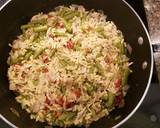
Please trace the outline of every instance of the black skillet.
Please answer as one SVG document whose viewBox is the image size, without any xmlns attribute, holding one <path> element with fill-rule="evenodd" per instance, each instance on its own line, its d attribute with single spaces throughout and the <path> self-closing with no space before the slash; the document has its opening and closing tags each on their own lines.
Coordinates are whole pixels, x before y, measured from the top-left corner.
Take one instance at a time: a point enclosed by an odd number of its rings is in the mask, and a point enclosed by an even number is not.
<svg viewBox="0 0 160 128">
<path fill-rule="evenodd" d="M 125 122 L 129 118 L 130 118 L 140 105 L 142 102 L 146 94 L 150 84 L 152 74 L 153 66 L 153 55 L 149 37 L 145 27 L 139 17 L 131 7 L 127 3 L 122 0 L 12 0 L 5 5 L 0 11 L 0 117 L 7 123 L 12 127 L 27 128 L 42 128 L 47 124 L 37 123 L 29 118 L 29 114 L 26 113 L 15 100 L 15 96 L 13 92 L 9 91 L 8 87 L 7 70 L 8 67 L 6 63 L 8 55 L 10 49 L 7 44 L 11 43 L 20 33 L 20 25 L 27 23 L 32 16 L 40 12 L 47 12 L 54 9 L 56 6 L 61 5 L 79 4 L 84 6 L 87 9 L 103 10 L 108 17 L 108 19 L 114 21 L 118 28 L 123 32 L 126 42 L 128 42 L 132 48 L 132 54 L 128 55 L 133 63 L 131 67 L 133 73 L 129 77 L 129 82 L 130 88 L 127 95 L 125 99 L 126 103 L 125 107 L 121 109 L 115 110 L 110 114 L 109 118 L 106 117 L 92 124 L 89 128 L 108 128 L 112 127 L 116 128 Z M 20 116 L 19 118 L 11 112 L 10 108 L 14 108 L 19 112 Z M 143 44 L 141 45 L 138 44 L 138 37 L 143 37 Z M 147 62 L 147 67 L 144 69 L 142 68 L 143 62 Z M 120 114 L 121 116 L 119 119 L 115 120 L 115 117 L 119 116 Z"/>
</svg>

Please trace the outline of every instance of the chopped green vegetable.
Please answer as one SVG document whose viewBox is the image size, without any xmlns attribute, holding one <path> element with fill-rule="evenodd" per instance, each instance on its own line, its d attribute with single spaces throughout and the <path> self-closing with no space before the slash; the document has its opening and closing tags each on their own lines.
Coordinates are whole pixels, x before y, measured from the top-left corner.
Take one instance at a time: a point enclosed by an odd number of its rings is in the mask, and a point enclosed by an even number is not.
<svg viewBox="0 0 160 128">
<path fill-rule="evenodd" d="M 53 20 L 52 23 L 52 27 L 55 27 L 58 22 L 58 19 L 57 18 Z"/>
<path fill-rule="evenodd" d="M 49 55 L 50 59 L 51 58 L 54 56 L 57 51 L 57 49 L 56 48 L 52 49 L 52 50 Z"/>
<path fill-rule="evenodd" d="M 108 100 L 106 105 L 108 106 L 106 107 L 112 107 L 113 104 L 115 99 L 115 94 L 114 94 L 111 92 L 109 92 L 108 95 Z"/>
<path fill-rule="evenodd" d="M 10 62 L 11 65 L 21 62 L 23 59 L 24 61 L 24 57 L 22 56 L 18 56 L 18 57 L 13 59 L 13 57 Z"/>
<path fill-rule="evenodd" d="M 76 115 L 76 113 L 74 112 L 63 112 L 59 118 L 59 120 L 64 121 L 68 121 L 73 119 Z"/>
<path fill-rule="evenodd" d="M 11 64 L 10 65 L 18 63 L 24 60 L 28 60 L 31 55 L 33 55 L 33 51 L 29 49 L 24 53 L 26 54 L 22 55 L 21 55 L 16 58 L 12 59 L 14 58 L 9 58 L 7 62 L 9 63 L 7 64 Z"/>
<path fill-rule="evenodd" d="M 35 44 L 40 42 L 41 40 L 37 35 L 37 39 L 36 37 L 32 42 L 32 44 Z"/>
<path fill-rule="evenodd" d="M 34 25 L 38 24 L 39 26 L 39 24 L 43 25 L 47 23 L 47 19 L 42 18 L 44 19 L 33 20 L 29 23 L 31 24 L 35 24 Z"/>
<path fill-rule="evenodd" d="M 63 121 L 59 121 L 59 125 L 60 127 L 64 127 L 64 122 Z"/>
<path fill-rule="evenodd" d="M 41 26 L 43 25 L 36 27 L 34 27 L 34 31 L 36 32 L 40 32 L 45 31 L 49 28 L 48 27 L 47 25 Z"/>
<path fill-rule="evenodd" d="M 130 72 L 128 68 L 127 67 L 123 73 L 122 80 L 122 86 L 125 86 L 127 84 L 129 73 L 130 75 Z"/>
<path fill-rule="evenodd" d="M 71 20 L 72 19 L 76 16 L 79 16 L 81 14 L 77 11 L 78 12 L 74 11 L 76 12 L 71 12 L 64 16 L 63 18 L 67 21 Z"/>
<path fill-rule="evenodd" d="M 105 38 L 106 38 L 106 35 L 103 27 L 99 26 L 96 28 L 96 32 L 98 33 Z"/>
<path fill-rule="evenodd" d="M 62 19 L 62 23 L 63 22 L 66 29 L 70 34 L 72 31 L 71 23 L 68 22 L 64 19 Z"/>
<path fill-rule="evenodd" d="M 33 85 L 36 85 L 34 86 L 38 85 L 38 80 L 34 80 L 32 81 Z"/>
<path fill-rule="evenodd" d="M 101 26 L 98 26 L 96 29 L 97 32 L 103 32 L 104 30 L 105 29 Z"/>
<path fill-rule="evenodd" d="M 96 58 L 103 56 L 102 55 L 102 47 L 101 47 L 99 52 L 97 53 Z"/>
<path fill-rule="evenodd" d="M 70 13 L 71 10 L 67 7 L 64 7 L 60 10 L 59 14 L 60 16 L 64 16 L 66 13 Z"/>
<path fill-rule="evenodd" d="M 71 20 L 72 19 L 76 16 L 80 16 L 80 12 L 71 10 L 72 9 L 67 8 L 63 8 L 59 14 L 59 15 L 67 21 Z"/>
<path fill-rule="evenodd" d="M 26 24 L 21 26 L 21 30 L 24 30 L 30 28 L 34 26 L 34 24 Z"/>
<path fill-rule="evenodd" d="M 72 31 L 71 24 L 66 22 L 64 22 L 66 29 L 70 34 Z"/>
<path fill-rule="evenodd" d="M 62 59 L 59 59 L 59 63 L 64 67 L 68 65 L 68 63 Z"/>
<path fill-rule="evenodd" d="M 66 89 L 62 84 L 60 87 L 60 91 L 64 94 Z"/>
<path fill-rule="evenodd" d="M 81 19 L 81 23 L 83 26 L 83 24 L 87 17 L 87 13 L 83 13 Z"/>
<path fill-rule="evenodd" d="M 85 122 L 82 122 L 77 125 L 78 127 L 82 127 L 84 123 Z"/>
<path fill-rule="evenodd" d="M 94 88 L 94 86 L 88 83 L 85 84 L 88 94 L 91 94 L 93 92 Z"/>
<path fill-rule="evenodd" d="M 73 11 L 69 9 L 67 10 L 62 14 L 64 15 L 61 15 L 63 18 L 68 15 L 70 15 Z"/>
<path fill-rule="evenodd" d="M 91 112 L 93 116 L 97 113 L 96 112 L 94 109 L 91 109 Z"/>
<path fill-rule="evenodd" d="M 42 54 L 45 50 L 45 48 L 44 48 L 37 50 L 35 53 L 33 58 L 35 59 L 39 57 L 38 56 Z"/>
<path fill-rule="evenodd" d="M 94 73 L 95 68 L 94 65 L 90 65 L 89 72 L 89 73 L 93 74 L 91 73 Z"/>
<path fill-rule="evenodd" d="M 46 34 L 46 32 L 44 31 L 40 31 L 42 32 L 38 32 L 38 37 L 39 41 L 44 39 L 44 38 Z"/>
<path fill-rule="evenodd" d="M 103 77 L 105 74 L 105 70 L 100 63 L 101 62 L 96 61 L 95 64 L 96 68 L 98 69 L 98 73 L 102 75 Z"/>
<path fill-rule="evenodd" d="M 102 97 L 102 101 L 103 100 L 107 101 L 108 99 L 108 94 L 104 94 Z"/>
<path fill-rule="evenodd" d="M 59 31 L 55 31 L 53 32 L 55 36 L 67 36 L 66 33 L 58 32 Z"/>
<path fill-rule="evenodd" d="M 115 43 L 116 46 L 119 50 L 120 48 L 120 53 L 123 54 L 124 54 L 125 50 L 124 47 L 124 43 L 123 38 L 117 38 L 114 43 Z"/>
<path fill-rule="evenodd" d="M 36 20 L 32 21 L 27 24 L 21 26 L 21 30 L 23 31 L 29 28 L 34 27 L 35 27 L 46 24 L 46 19 L 42 19 L 40 20 Z"/>
<path fill-rule="evenodd" d="M 82 43 L 78 42 L 74 44 L 74 50 L 76 50 L 77 51 L 81 49 L 81 44 Z"/>
<path fill-rule="evenodd" d="M 19 56 L 17 59 L 17 62 L 16 63 L 21 61 L 25 59 L 24 58 L 23 56 Z"/>
<path fill-rule="evenodd" d="M 33 56 L 33 51 L 30 50 L 26 52 L 24 58 L 24 59 L 28 60 L 29 59 L 32 54 Z"/>
<path fill-rule="evenodd" d="M 37 33 L 35 33 L 30 41 L 30 43 L 35 43 L 39 38 L 39 34 Z"/>
<path fill-rule="evenodd" d="M 8 65 L 11 65 L 11 57 L 8 57 L 7 62 Z"/>
<path fill-rule="evenodd" d="M 67 58 L 69 57 L 59 55 L 58 57 L 59 59 L 60 64 L 63 66 L 74 65 L 75 63 L 74 62 L 69 59 L 71 58 Z"/>
<path fill-rule="evenodd" d="M 53 119 L 52 126 L 57 126 L 59 124 Z M 54 128 L 54 127 L 53 127 Z M 55 128 L 56 128 L 56 127 Z"/>
</svg>

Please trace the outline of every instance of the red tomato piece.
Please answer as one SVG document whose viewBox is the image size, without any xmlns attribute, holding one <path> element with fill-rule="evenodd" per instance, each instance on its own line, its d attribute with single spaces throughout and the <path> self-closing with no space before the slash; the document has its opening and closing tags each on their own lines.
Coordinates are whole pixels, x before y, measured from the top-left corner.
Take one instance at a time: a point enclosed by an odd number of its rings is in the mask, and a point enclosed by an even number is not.
<svg viewBox="0 0 160 128">
<path fill-rule="evenodd" d="M 44 54 L 42 57 L 44 63 L 48 63 L 49 62 L 48 55 Z"/>
<path fill-rule="evenodd" d="M 81 95 L 81 93 L 80 89 L 76 89 L 78 90 L 74 90 L 74 93 L 78 99 Z"/>
<path fill-rule="evenodd" d="M 64 28 L 64 24 L 62 22 L 58 22 L 57 25 L 59 28 Z"/>
<path fill-rule="evenodd" d="M 56 111 L 54 115 L 55 115 L 56 118 L 58 118 L 62 113 L 58 111 Z"/>
<path fill-rule="evenodd" d="M 44 63 L 48 63 L 49 61 L 48 57 L 43 60 Z"/>
<path fill-rule="evenodd" d="M 60 97 L 57 101 L 56 99 L 56 103 L 60 105 L 61 106 L 63 106 L 64 102 L 64 101 L 63 97 Z"/>
<path fill-rule="evenodd" d="M 74 46 L 73 42 L 70 40 L 68 41 L 67 42 L 67 47 L 68 49 L 72 49 Z"/>
<path fill-rule="evenodd" d="M 52 104 L 52 103 L 50 99 L 49 99 L 47 95 L 46 98 L 45 103 L 49 105 L 50 107 Z"/>
<path fill-rule="evenodd" d="M 45 111 L 48 111 L 49 109 L 46 105 L 44 108 Z"/>
<path fill-rule="evenodd" d="M 116 88 L 119 89 L 120 89 L 121 85 L 121 79 L 116 79 L 114 83 Z"/>
<path fill-rule="evenodd" d="M 48 68 L 43 68 L 43 73 L 45 73 L 49 72 Z"/>
<path fill-rule="evenodd" d="M 73 102 L 68 102 L 66 101 L 65 107 L 68 108 L 70 108 L 74 105 Z"/>
<path fill-rule="evenodd" d="M 58 37 L 57 36 L 52 34 L 48 34 L 50 35 L 48 36 L 54 40 Z"/>
<path fill-rule="evenodd" d="M 115 101 L 115 105 L 119 107 L 122 107 L 124 104 L 124 97 L 122 91 L 121 91 L 120 95 L 116 96 Z"/>
</svg>

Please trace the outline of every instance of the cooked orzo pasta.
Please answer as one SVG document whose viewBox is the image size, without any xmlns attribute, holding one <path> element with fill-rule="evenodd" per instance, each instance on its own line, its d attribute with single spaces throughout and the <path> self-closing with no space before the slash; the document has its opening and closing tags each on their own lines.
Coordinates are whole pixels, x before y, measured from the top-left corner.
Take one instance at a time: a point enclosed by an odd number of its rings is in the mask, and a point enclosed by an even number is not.
<svg viewBox="0 0 160 128">
<path fill-rule="evenodd" d="M 10 66 L 8 70 L 8 74 L 10 85 L 10 89 L 17 93 L 16 99 L 27 112 L 30 113 L 31 118 L 41 122 L 46 122 L 51 125 L 55 125 L 65 127 L 73 125 L 83 125 L 87 126 L 93 122 L 98 120 L 103 117 L 108 115 L 113 109 L 125 106 L 124 105 L 124 97 L 127 91 L 127 78 L 130 71 L 129 66 L 130 65 L 129 60 L 125 54 L 124 39 L 121 31 L 117 29 L 116 25 L 111 21 L 106 21 L 106 17 L 102 11 L 97 12 L 93 10 L 87 12 L 83 6 L 76 5 L 72 5 L 68 7 L 62 6 L 58 7 L 53 11 L 46 14 L 41 13 L 32 17 L 29 23 L 21 26 L 22 34 L 10 45 L 12 48 L 8 59 L 8 63 Z"/>
</svg>

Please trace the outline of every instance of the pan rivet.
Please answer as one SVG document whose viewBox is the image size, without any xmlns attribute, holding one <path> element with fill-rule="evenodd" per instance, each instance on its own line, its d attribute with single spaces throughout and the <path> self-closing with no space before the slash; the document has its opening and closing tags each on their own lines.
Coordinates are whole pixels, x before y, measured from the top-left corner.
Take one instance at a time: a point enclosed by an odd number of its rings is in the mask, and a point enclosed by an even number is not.
<svg viewBox="0 0 160 128">
<path fill-rule="evenodd" d="M 150 119 L 152 122 L 156 122 L 157 121 L 157 117 L 155 115 L 151 115 L 150 118 Z"/>
<path fill-rule="evenodd" d="M 147 61 L 144 61 L 142 64 L 142 69 L 145 70 L 146 69 L 148 64 Z"/>
<path fill-rule="evenodd" d="M 143 45 L 143 37 L 140 36 L 138 39 L 138 43 L 139 45 Z"/>
</svg>

